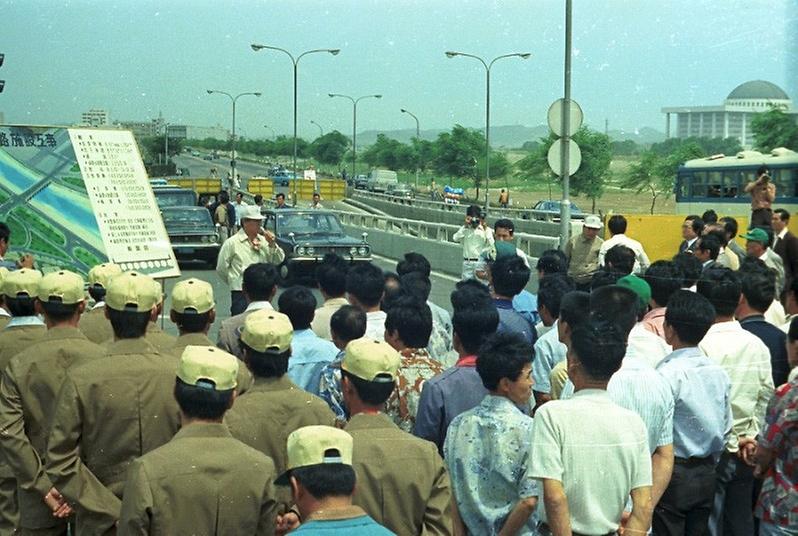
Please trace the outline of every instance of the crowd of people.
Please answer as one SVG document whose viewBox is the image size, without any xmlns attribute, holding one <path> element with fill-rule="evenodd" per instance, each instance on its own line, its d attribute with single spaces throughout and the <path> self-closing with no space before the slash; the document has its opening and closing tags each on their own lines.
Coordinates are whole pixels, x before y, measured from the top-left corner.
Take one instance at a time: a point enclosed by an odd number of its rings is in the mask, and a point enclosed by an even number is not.
<svg viewBox="0 0 798 536">
<path fill-rule="evenodd" d="M 774 211 L 771 224 L 747 229 L 745 251 L 736 244 L 737 221 L 709 212 L 684 219 L 681 244 L 673 259 L 651 262 L 641 243 L 626 236 L 628 221 L 618 214 L 608 219 L 609 239 L 598 237 L 603 221 L 590 215 L 564 250 L 545 251 L 533 266 L 515 245 L 513 221 L 502 218 L 489 227 L 479 207 L 470 207 L 456 239 L 463 243 L 463 276 L 450 296 L 450 310 L 430 301 L 432 265 L 422 254 L 407 252 L 392 271 L 327 254 L 317 267 L 315 281 L 323 302 L 305 285 L 278 290 L 279 247 L 261 226 L 260 210 L 242 207 L 238 232 L 226 241 L 221 274 L 232 290 L 234 314 L 221 320 L 211 284 L 193 277 L 175 283 L 167 312 L 161 286 L 149 277 L 108 263 L 91 268 L 87 281 L 66 269 L 42 275 L 24 258 L 0 269 L 0 534 L 312 534 L 635 535 L 781 535 L 798 533 L 798 283 L 787 211 Z M 10 231 L 0 223 L 0 263 L 8 247 Z M 163 315 L 177 327 L 176 338 L 157 327 Z M 538 284 L 536 295 L 527 290 L 534 268 Z M 219 325 L 217 341 L 208 337 L 214 323 Z"/>
</svg>

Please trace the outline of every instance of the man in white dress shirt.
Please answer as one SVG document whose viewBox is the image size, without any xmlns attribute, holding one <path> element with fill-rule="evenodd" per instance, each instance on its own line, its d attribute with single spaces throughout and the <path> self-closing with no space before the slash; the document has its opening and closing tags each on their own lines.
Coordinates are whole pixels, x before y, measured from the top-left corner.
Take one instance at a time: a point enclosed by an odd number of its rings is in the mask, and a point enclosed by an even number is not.
<svg viewBox="0 0 798 536">
<path fill-rule="evenodd" d="M 463 244 L 463 261 L 462 276 L 463 280 L 474 278 L 476 269 L 480 263 L 480 259 L 482 254 L 494 248 L 494 234 L 492 229 L 486 225 L 484 214 L 478 205 L 472 205 L 468 207 L 464 225 L 453 235 L 453 241 Z"/>
<path fill-rule="evenodd" d="M 639 242 L 625 235 L 627 228 L 627 221 L 625 217 L 621 215 L 614 215 L 607 221 L 607 226 L 610 232 L 613 236 L 603 243 L 599 251 L 599 265 L 603 267 L 605 264 L 604 259 L 607 252 L 613 247 L 617 245 L 622 245 L 631 249 L 635 254 L 635 261 L 633 273 L 637 275 L 644 273 L 650 264 L 649 259 L 642 246 Z"/>
</svg>

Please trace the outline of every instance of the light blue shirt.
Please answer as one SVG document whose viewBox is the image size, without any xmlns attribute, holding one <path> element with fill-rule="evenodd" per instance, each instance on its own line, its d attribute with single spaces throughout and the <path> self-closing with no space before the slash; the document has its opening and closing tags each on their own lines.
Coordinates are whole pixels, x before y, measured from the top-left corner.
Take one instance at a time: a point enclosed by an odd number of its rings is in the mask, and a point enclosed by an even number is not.
<svg viewBox="0 0 798 536">
<path fill-rule="evenodd" d="M 538 339 L 534 346 L 535 352 L 535 356 L 532 366 L 532 374 L 534 381 L 533 389 L 538 392 L 547 394 L 551 392 L 550 377 L 553 368 L 560 362 L 566 359 L 567 347 L 559 341 L 558 331 L 557 327 L 558 321 L 555 321 L 554 325 Z"/>
<path fill-rule="evenodd" d="M 696 346 L 673 351 L 657 366 L 657 370 L 669 384 L 675 402 L 673 440 L 675 456 L 682 458 L 697 457 L 706 457 L 719 454 L 725 449 L 725 436 L 731 428 L 732 420 L 730 401 L 730 380 L 724 369 L 709 358 Z"/>
<path fill-rule="evenodd" d="M 331 342 L 319 337 L 310 329 L 294 330 L 291 346 L 291 355 L 287 374 L 296 385 L 315 395 L 319 396 L 319 387 L 322 369 L 328 364 L 332 362 L 338 353 L 337 347 Z"/>
<path fill-rule="evenodd" d="M 512 304 L 514 310 L 516 311 L 529 321 L 532 325 L 536 325 L 541 320 L 538 311 L 538 303 L 537 296 L 523 289 L 520 293 L 513 297 Z"/>
<path fill-rule="evenodd" d="M 6 324 L 5 329 L 22 326 L 45 326 L 44 322 L 43 322 L 39 316 L 22 316 L 18 317 L 12 317 L 10 321 Z"/>
<path fill-rule="evenodd" d="M 315 519 L 312 517 L 301 524 L 298 528 L 291 532 L 291 534 L 326 535 L 332 535 L 339 534 L 347 536 L 391 536 L 396 534 L 381 525 L 380 525 L 372 518 L 363 512 L 362 515 L 338 519 Z"/>
<path fill-rule="evenodd" d="M 507 398 L 489 394 L 474 408 L 456 417 L 449 426 L 444 447 L 444 457 L 448 466 L 458 510 L 470 534 L 479 535 L 498 534 L 518 500 L 539 495 L 538 483 L 531 475 L 530 455 L 533 419 L 524 414 Z M 537 514 L 533 513 L 517 534 L 522 535 L 536 535 Z"/>
</svg>

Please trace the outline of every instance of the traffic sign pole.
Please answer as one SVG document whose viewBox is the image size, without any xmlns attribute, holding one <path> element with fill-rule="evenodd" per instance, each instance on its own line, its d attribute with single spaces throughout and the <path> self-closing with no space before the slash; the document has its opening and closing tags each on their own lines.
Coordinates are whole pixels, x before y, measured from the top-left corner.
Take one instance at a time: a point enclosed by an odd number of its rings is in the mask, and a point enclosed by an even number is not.
<svg viewBox="0 0 798 536">
<path fill-rule="evenodd" d="M 563 138 L 561 157 L 562 185 L 563 193 L 561 209 L 560 247 L 563 251 L 570 237 L 570 168 L 570 139 L 571 133 L 570 129 L 571 93 L 571 62 L 572 40 L 572 0 L 566 0 L 565 19 L 565 47 L 564 70 L 564 104 L 562 108 L 562 118 Z"/>
</svg>

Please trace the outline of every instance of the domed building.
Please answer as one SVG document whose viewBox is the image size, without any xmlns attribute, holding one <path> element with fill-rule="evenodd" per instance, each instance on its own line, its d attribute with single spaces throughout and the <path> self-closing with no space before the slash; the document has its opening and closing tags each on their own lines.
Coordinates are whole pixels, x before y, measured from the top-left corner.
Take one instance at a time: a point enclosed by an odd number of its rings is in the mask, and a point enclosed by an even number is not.
<svg viewBox="0 0 798 536">
<path fill-rule="evenodd" d="M 753 80 L 739 85 L 730 92 L 722 105 L 715 106 L 667 107 L 661 109 L 666 115 L 666 131 L 667 137 L 685 138 L 690 137 L 736 137 L 744 148 L 751 148 L 754 142 L 750 124 L 754 114 L 767 111 L 770 106 L 778 106 L 798 119 L 798 110 L 794 110 L 792 101 L 785 91 L 775 84 L 762 80 Z M 672 126 L 672 115 L 676 117 L 676 124 Z"/>
</svg>

